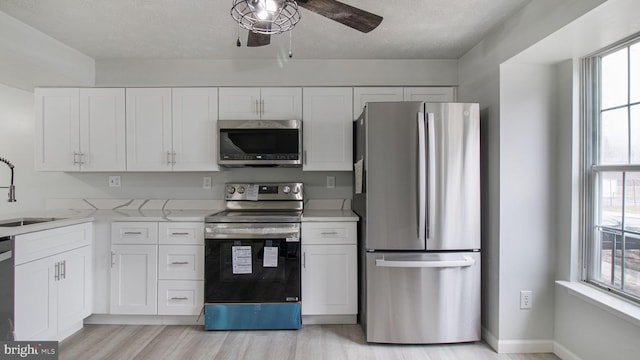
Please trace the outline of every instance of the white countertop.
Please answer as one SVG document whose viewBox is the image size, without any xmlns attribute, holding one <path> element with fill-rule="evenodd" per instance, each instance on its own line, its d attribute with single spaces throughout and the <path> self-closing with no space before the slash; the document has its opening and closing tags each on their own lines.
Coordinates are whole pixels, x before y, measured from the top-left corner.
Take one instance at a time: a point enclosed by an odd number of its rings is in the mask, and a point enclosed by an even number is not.
<svg viewBox="0 0 640 360">
<path fill-rule="evenodd" d="M 340 222 L 359 221 L 359 216 L 350 210 L 330 209 L 309 209 L 305 211 L 304 209 L 301 221 L 304 222 Z"/>
<path fill-rule="evenodd" d="M 188 222 L 202 222 L 208 216 L 224 209 L 178 210 L 128 210 L 60 210 L 38 211 L 6 215 L 0 217 L 0 221 L 25 218 L 55 218 L 56 220 L 29 225 L 10 227 L 0 227 L 0 237 L 16 235 L 78 224 L 96 220 L 109 221 L 165 221 Z M 352 210 L 328 209 L 309 209 L 303 211 L 301 222 L 338 222 L 359 221 L 359 217 Z"/>
</svg>

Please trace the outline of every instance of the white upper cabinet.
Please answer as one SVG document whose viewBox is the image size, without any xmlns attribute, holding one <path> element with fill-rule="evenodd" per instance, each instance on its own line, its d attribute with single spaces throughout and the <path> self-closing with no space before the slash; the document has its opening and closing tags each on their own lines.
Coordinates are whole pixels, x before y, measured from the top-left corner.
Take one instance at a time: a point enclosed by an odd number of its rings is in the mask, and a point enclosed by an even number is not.
<svg viewBox="0 0 640 360">
<path fill-rule="evenodd" d="M 303 140 L 304 152 L 303 170 L 334 171 L 352 171 L 352 88 L 336 87 L 319 87 L 317 88 L 304 88 Z"/>
<path fill-rule="evenodd" d="M 403 101 L 403 87 L 357 87 L 353 89 L 353 118 L 356 119 L 360 116 L 363 110 L 364 106 L 367 102 Z"/>
<path fill-rule="evenodd" d="M 79 95 L 80 99 L 80 171 L 124 171 L 126 167 L 125 118 L 125 90 L 121 88 L 95 88 L 93 89 L 80 89 Z"/>
<path fill-rule="evenodd" d="M 54 171 L 79 171 L 79 89 L 75 88 L 47 89 L 36 88 L 35 93 L 35 130 L 36 134 L 35 149 L 35 170 Z"/>
<path fill-rule="evenodd" d="M 126 170 L 125 139 L 125 104 L 124 89 L 118 88 L 105 89 L 99 88 L 86 89 L 70 88 L 42 88 L 35 90 L 36 139 L 35 144 L 35 169 L 43 171 L 122 171 Z"/>
<path fill-rule="evenodd" d="M 456 101 L 456 92 L 454 87 L 404 87 L 404 101 L 413 101 L 436 102 L 452 102 Z"/>
<path fill-rule="evenodd" d="M 127 170 L 132 171 L 166 171 L 171 170 L 173 161 L 171 125 L 171 88 L 127 88 L 126 96 Z"/>
<path fill-rule="evenodd" d="M 224 120 L 286 120 L 301 119 L 302 115 L 302 88 L 295 88 L 278 87 L 274 88 L 219 88 L 219 119 Z"/>
<path fill-rule="evenodd" d="M 172 92 L 173 114 L 173 132 L 172 142 L 175 159 L 173 166 L 173 171 L 214 171 L 219 170 L 217 163 L 218 156 L 217 135 L 218 105 L 218 88 L 173 88 Z"/>
<path fill-rule="evenodd" d="M 133 88 L 127 90 L 127 171 L 217 171 L 217 139 L 215 134 L 217 123 L 217 88 Z"/>
</svg>

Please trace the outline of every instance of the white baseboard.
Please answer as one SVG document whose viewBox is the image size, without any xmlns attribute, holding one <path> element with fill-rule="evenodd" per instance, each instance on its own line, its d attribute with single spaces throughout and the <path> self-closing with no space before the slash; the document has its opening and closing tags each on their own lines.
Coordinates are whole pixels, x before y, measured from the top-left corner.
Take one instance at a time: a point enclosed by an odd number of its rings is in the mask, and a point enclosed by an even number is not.
<svg viewBox="0 0 640 360">
<path fill-rule="evenodd" d="M 569 350 L 565 347 L 556 342 L 554 342 L 554 348 L 553 353 L 560 358 L 564 360 L 582 360 L 581 358 Z"/>
<path fill-rule="evenodd" d="M 330 324 L 357 324 L 357 315 L 302 315 L 302 324 L 305 325 Z"/>
<path fill-rule="evenodd" d="M 526 340 L 522 339 L 499 340 L 489 331 L 483 327 L 482 330 L 482 337 L 485 342 L 498 353 L 553 353 L 555 342 L 552 340 Z"/>
<path fill-rule="evenodd" d="M 95 314 L 85 319 L 84 324 L 114 324 L 137 325 L 204 325 L 204 318 L 202 315 L 198 320 L 198 316 L 179 316 L 157 315 L 113 315 Z"/>
</svg>

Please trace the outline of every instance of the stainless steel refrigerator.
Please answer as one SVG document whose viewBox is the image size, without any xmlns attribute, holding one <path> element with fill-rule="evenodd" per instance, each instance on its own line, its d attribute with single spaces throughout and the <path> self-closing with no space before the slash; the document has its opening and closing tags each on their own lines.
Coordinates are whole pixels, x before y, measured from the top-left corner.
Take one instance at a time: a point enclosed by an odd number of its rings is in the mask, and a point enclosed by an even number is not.
<svg viewBox="0 0 640 360">
<path fill-rule="evenodd" d="M 480 173 L 479 104 L 460 103 L 383 102 L 366 104 L 363 114 L 354 123 L 354 181 L 354 210 L 361 218 L 359 225 L 360 320 L 368 342 L 385 343 L 410 343 L 414 344 L 468 342 L 480 340 Z"/>
</svg>

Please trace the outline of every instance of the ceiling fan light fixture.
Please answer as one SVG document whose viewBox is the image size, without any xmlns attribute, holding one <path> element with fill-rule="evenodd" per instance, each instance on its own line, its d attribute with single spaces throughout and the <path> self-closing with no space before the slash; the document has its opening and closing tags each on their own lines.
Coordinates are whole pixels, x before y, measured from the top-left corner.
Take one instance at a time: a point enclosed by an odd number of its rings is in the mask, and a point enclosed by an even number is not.
<svg viewBox="0 0 640 360">
<path fill-rule="evenodd" d="M 297 3 L 293 0 L 233 0 L 233 4 L 231 10 L 232 17 L 238 22 L 239 26 L 250 31 L 262 34 L 279 34 L 293 29 L 301 17 Z"/>
</svg>

